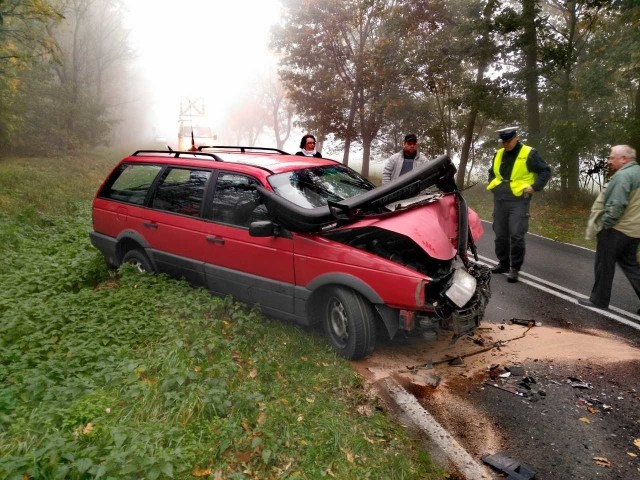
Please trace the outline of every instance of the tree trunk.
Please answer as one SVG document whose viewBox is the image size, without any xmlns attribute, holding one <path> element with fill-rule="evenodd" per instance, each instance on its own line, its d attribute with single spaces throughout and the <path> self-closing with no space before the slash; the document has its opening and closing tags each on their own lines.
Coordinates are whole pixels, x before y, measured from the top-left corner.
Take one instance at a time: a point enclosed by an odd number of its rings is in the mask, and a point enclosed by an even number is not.
<svg viewBox="0 0 640 480">
<path fill-rule="evenodd" d="M 524 21 L 524 33 L 523 37 L 524 45 L 523 49 L 525 58 L 524 79 L 527 109 L 527 123 L 529 136 L 527 141 L 536 146 L 539 138 L 540 128 L 539 101 L 537 55 L 538 50 L 537 43 L 537 37 L 536 20 L 538 12 L 537 4 L 537 0 L 522 0 L 522 13 Z"/>
<path fill-rule="evenodd" d="M 466 168 L 469 156 L 470 149 L 472 142 L 474 129 L 478 111 L 478 107 L 473 106 L 470 112 L 465 129 L 463 146 L 462 147 L 459 167 L 456 176 L 456 184 L 458 189 L 462 190 L 464 186 Z"/>
<path fill-rule="evenodd" d="M 352 94 L 352 97 L 345 136 L 345 140 L 343 158 L 343 163 L 346 167 L 349 163 L 349 157 L 351 141 L 353 136 L 353 127 L 355 120 L 355 116 L 357 111 L 358 103 L 358 91 L 355 87 Z"/>
</svg>

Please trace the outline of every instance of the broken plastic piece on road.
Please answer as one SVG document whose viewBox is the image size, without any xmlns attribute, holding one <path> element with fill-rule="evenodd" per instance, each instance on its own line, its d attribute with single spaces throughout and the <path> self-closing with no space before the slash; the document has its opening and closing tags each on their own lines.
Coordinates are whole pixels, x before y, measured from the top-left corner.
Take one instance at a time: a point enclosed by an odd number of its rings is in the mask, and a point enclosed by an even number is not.
<svg viewBox="0 0 640 480">
<path fill-rule="evenodd" d="M 580 379 L 575 377 L 568 377 L 567 382 L 568 383 L 574 388 L 587 389 L 591 389 L 593 388 L 591 384 Z"/>
<path fill-rule="evenodd" d="M 512 375 L 517 376 L 522 376 L 526 373 L 524 367 L 517 365 L 511 365 L 513 366 L 508 366 L 504 368 L 509 371 Z"/>
<path fill-rule="evenodd" d="M 530 328 L 534 326 L 542 326 L 542 322 L 534 320 L 535 319 L 523 319 L 513 318 L 508 321 L 512 324 L 515 324 L 530 327 Z"/>
<path fill-rule="evenodd" d="M 461 356 L 457 356 L 449 361 L 448 364 L 448 365 L 453 366 L 458 366 L 462 367 L 466 366 Z"/>
<path fill-rule="evenodd" d="M 485 385 L 494 387 L 495 388 L 511 393 L 518 396 L 525 397 L 526 395 L 525 393 L 518 390 L 512 387 L 507 386 L 503 386 L 495 383 L 489 382 L 485 382 Z"/>
<path fill-rule="evenodd" d="M 536 472 L 530 467 L 501 453 L 497 453 L 492 455 L 484 455 L 480 458 L 490 466 L 508 475 L 508 479 L 515 480 L 532 480 L 535 478 Z"/>
</svg>

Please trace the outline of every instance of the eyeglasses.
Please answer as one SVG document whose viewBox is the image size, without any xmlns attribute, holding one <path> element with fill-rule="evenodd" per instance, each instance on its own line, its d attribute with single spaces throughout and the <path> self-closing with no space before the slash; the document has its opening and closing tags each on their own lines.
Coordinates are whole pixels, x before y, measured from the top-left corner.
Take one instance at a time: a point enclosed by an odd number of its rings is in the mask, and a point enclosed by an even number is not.
<svg viewBox="0 0 640 480">
<path fill-rule="evenodd" d="M 305 143 L 307 144 L 305 145 L 314 145 L 317 143 L 313 141 L 309 141 Z"/>
</svg>

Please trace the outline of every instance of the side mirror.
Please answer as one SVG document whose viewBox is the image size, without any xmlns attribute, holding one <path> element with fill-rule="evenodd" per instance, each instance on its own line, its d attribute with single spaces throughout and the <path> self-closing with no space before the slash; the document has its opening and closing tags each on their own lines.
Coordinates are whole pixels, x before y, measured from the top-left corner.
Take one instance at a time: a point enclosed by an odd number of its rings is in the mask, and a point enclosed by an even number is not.
<svg viewBox="0 0 640 480">
<path fill-rule="evenodd" d="M 255 221 L 250 224 L 249 231 L 250 236 L 259 237 L 266 237 L 275 235 L 277 226 L 271 221 L 267 220 L 263 220 L 261 221 Z"/>
</svg>

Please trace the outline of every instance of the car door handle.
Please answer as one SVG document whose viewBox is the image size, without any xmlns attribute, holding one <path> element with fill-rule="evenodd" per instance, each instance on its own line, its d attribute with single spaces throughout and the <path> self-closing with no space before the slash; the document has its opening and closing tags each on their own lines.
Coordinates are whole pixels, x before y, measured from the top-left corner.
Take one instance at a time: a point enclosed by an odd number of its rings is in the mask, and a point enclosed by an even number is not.
<svg viewBox="0 0 640 480">
<path fill-rule="evenodd" d="M 158 224 L 155 222 L 152 221 L 146 222 L 147 221 L 143 222 L 143 225 L 149 228 L 157 229 L 158 228 Z"/>
<path fill-rule="evenodd" d="M 225 242 L 226 241 L 222 238 L 215 236 L 211 236 L 209 235 L 205 237 L 208 242 L 219 244 L 224 244 Z"/>
</svg>

